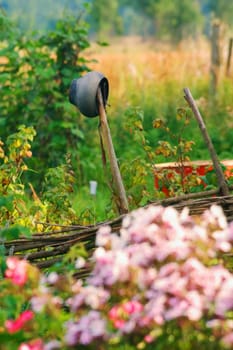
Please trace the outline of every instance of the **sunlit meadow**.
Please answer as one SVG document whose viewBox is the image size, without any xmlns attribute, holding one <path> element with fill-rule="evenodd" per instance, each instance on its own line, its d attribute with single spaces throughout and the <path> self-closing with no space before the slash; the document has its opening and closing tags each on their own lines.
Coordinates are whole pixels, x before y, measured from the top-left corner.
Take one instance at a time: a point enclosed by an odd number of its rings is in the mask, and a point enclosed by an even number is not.
<svg viewBox="0 0 233 350">
<path fill-rule="evenodd" d="M 173 131 L 179 133 L 179 124 L 176 120 L 177 109 L 181 107 L 187 107 L 183 97 L 183 88 L 189 87 L 202 113 L 211 137 L 216 141 L 217 152 L 222 160 L 231 158 L 230 150 L 231 146 L 229 130 L 232 126 L 232 120 L 233 110 L 231 104 L 232 89 L 231 72 L 229 77 L 225 77 L 228 41 L 226 37 L 222 44 L 220 78 L 218 89 L 215 98 L 210 93 L 210 81 L 211 51 L 210 42 L 203 38 L 195 41 L 189 40 L 183 42 L 178 46 L 172 46 L 158 43 L 152 40 L 133 37 L 113 41 L 106 47 L 92 44 L 91 48 L 86 53 L 86 57 L 97 61 L 89 64 L 92 69 L 101 71 L 109 79 L 110 89 L 109 105 L 107 109 L 109 119 L 117 118 L 121 124 L 125 110 L 137 107 L 141 109 L 144 115 L 143 125 L 152 147 L 156 147 L 159 137 L 167 138 L 152 128 L 153 119 L 160 118 L 166 120 Z M 190 125 L 186 132 L 188 138 L 193 140 L 196 144 L 193 151 L 193 160 L 206 159 L 210 157 L 205 147 L 195 120 L 192 120 Z M 216 123 L 220 118 L 222 122 L 216 129 Z M 118 134 L 114 136 L 118 139 Z"/>
</svg>

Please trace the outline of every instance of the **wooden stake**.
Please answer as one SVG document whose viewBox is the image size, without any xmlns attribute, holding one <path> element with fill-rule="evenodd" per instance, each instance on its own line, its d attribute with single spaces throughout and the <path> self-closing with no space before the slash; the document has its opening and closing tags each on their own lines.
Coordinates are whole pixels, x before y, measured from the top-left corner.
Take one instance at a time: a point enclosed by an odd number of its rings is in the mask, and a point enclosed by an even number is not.
<svg viewBox="0 0 233 350">
<path fill-rule="evenodd" d="M 221 33 L 221 25 L 219 21 L 215 19 L 212 24 L 211 43 L 211 57 L 210 78 L 210 92 L 214 97 L 216 94 L 219 80 L 220 76 L 221 56 L 221 39 L 220 41 Z"/>
<path fill-rule="evenodd" d="M 227 60 L 226 69 L 226 76 L 228 76 L 229 78 L 231 65 L 232 50 L 233 42 L 233 38 L 231 38 L 229 39 L 228 50 Z"/>
<path fill-rule="evenodd" d="M 205 124 L 196 104 L 189 89 L 185 87 L 184 92 L 185 96 L 184 97 L 187 102 L 192 110 L 197 121 L 203 137 L 206 144 L 208 148 L 213 164 L 216 173 L 219 186 L 220 192 L 222 195 L 226 196 L 230 194 L 228 186 L 226 182 L 224 174 L 219 162 L 217 155 L 212 142 L 207 131 Z"/>
<path fill-rule="evenodd" d="M 97 95 L 99 106 L 100 128 L 100 132 L 104 147 L 107 152 L 109 159 L 111 171 L 114 183 L 116 193 L 115 194 L 117 198 L 117 206 L 121 215 L 129 211 L 128 207 L 128 203 L 125 190 L 120 172 L 118 165 L 114 148 L 108 123 L 103 101 L 102 93 L 100 88 L 98 88 Z"/>
</svg>

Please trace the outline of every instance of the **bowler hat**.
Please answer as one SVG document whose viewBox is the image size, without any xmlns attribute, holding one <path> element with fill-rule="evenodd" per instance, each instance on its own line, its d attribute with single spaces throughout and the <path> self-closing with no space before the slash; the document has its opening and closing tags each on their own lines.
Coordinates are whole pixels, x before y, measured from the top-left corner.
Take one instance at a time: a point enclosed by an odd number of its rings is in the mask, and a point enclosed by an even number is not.
<svg viewBox="0 0 233 350">
<path fill-rule="evenodd" d="M 101 73 L 96 71 L 92 71 L 79 78 L 73 80 L 70 87 L 69 100 L 71 103 L 78 107 L 81 113 L 87 117 L 96 117 L 99 113 L 97 94 L 98 88 L 100 88 L 102 94 L 104 106 L 106 105 L 108 97 L 109 91 L 109 86 L 107 78 Z"/>
</svg>

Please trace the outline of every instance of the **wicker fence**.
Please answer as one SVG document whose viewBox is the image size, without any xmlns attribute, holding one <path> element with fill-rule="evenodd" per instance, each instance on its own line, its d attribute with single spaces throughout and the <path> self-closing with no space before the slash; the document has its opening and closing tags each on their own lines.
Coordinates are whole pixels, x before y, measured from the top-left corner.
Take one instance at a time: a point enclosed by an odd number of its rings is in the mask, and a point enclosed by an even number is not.
<svg viewBox="0 0 233 350">
<path fill-rule="evenodd" d="M 102 222 L 92 226 L 61 226 L 59 230 L 53 231 L 51 225 L 51 231 L 46 230 L 44 233 L 36 233 L 30 238 L 22 238 L 15 240 L 5 242 L 5 247 L 8 255 L 16 255 L 25 258 L 34 264 L 41 268 L 49 267 L 57 262 L 61 261 L 63 256 L 67 253 L 72 246 L 78 243 L 83 243 L 88 251 L 94 248 L 95 244 L 95 238 L 97 230 L 103 225 L 110 225 L 113 232 L 119 232 L 124 215 L 122 215 L 111 221 Z M 191 215 L 199 215 L 213 204 L 221 206 L 226 216 L 228 221 L 233 221 L 233 194 L 226 196 L 219 195 L 219 191 L 212 190 L 205 192 L 190 194 L 149 203 L 149 205 L 156 205 L 171 206 L 180 211 L 185 207 L 188 207 Z M 233 190 L 233 185 L 228 189 Z"/>
</svg>

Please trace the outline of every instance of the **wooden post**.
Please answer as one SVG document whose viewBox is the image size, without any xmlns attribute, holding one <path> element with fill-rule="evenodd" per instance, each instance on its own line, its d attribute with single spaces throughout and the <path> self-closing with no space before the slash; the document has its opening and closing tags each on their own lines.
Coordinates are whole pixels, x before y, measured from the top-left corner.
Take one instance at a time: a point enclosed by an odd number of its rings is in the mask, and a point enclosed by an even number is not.
<svg viewBox="0 0 233 350">
<path fill-rule="evenodd" d="M 220 191 L 222 195 L 226 196 L 230 194 L 228 186 L 226 182 L 224 174 L 219 162 L 217 155 L 212 142 L 207 131 L 206 126 L 201 115 L 195 102 L 189 89 L 185 87 L 184 92 L 185 96 L 184 97 L 187 102 L 192 110 L 197 121 L 203 137 L 210 154 L 213 164 L 216 173 Z"/>
<path fill-rule="evenodd" d="M 110 131 L 108 124 L 105 110 L 103 100 L 102 93 L 100 88 L 98 88 L 97 95 L 99 106 L 100 128 L 100 133 L 103 143 L 103 145 L 109 157 L 110 166 L 112 174 L 117 200 L 117 204 L 120 214 L 128 213 L 128 203 L 125 190 L 120 172 L 117 161 L 114 149 Z"/>
<path fill-rule="evenodd" d="M 233 42 L 233 38 L 231 38 L 229 39 L 228 50 L 227 60 L 226 67 L 226 76 L 229 77 L 230 73 L 231 64 L 232 50 Z"/>
<path fill-rule="evenodd" d="M 211 56 L 210 77 L 210 91 L 211 95 L 215 96 L 217 91 L 218 84 L 220 76 L 221 56 L 221 34 L 221 26 L 219 20 L 214 20 L 212 24 L 211 43 Z"/>
</svg>

